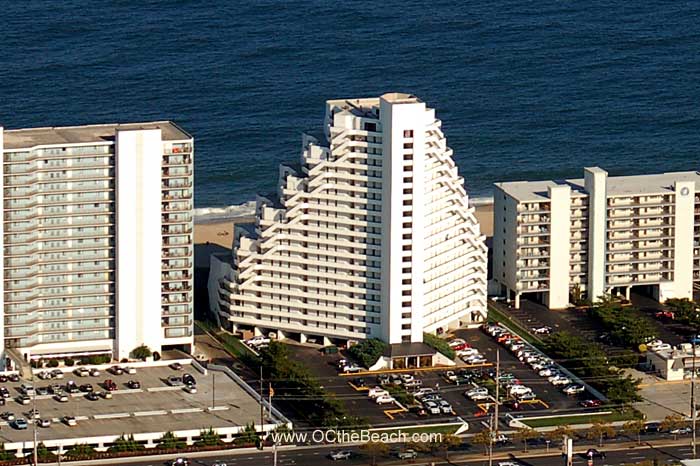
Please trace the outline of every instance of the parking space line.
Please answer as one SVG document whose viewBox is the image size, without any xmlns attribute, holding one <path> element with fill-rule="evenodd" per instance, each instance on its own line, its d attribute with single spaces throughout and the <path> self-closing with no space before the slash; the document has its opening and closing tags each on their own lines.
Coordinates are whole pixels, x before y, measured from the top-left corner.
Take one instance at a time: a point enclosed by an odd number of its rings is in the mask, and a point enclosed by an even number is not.
<svg viewBox="0 0 700 466">
<path fill-rule="evenodd" d="M 168 414 L 168 411 L 164 410 L 156 410 L 154 411 L 148 411 L 134 412 L 133 415 L 137 417 L 142 416 L 149 416 L 164 415 Z"/>
<path fill-rule="evenodd" d="M 173 414 L 185 414 L 192 413 L 203 412 L 203 408 L 185 408 L 181 409 L 174 409 L 170 411 Z"/>
<path fill-rule="evenodd" d="M 95 420 L 104 419 L 114 419 L 128 417 L 132 416 L 128 413 L 114 413 L 110 414 L 97 414 L 93 416 Z"/>
</svg>

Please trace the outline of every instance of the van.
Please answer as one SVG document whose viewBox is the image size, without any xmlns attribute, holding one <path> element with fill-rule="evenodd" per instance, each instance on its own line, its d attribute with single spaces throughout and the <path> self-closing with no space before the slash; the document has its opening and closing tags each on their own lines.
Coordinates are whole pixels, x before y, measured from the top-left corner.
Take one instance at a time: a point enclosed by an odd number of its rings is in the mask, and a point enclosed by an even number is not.
<svg viewBox="0 0 700 466">
<path fill-rule="evenodd" d="M 20 391 L 25 395 L 29 396 L 33 396 L 35 394 L 33 385 L 27 383 L 23 383 L 20 387 Z"/>
</svg>

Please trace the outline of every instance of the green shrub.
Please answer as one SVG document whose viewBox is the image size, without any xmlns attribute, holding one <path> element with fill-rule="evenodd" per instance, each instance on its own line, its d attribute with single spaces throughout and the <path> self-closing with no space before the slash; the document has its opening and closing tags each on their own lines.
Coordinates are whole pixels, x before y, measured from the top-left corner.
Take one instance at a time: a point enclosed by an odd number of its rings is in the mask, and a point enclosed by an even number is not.
<svg viewBox="0 0 700 466">
<path fill-rule="evenodd" d="M 452 360 L 455 359 L 456 355 L 455 351 L 450 347 L 447 341 L 435 335 L 427 333 L 423 333 L 423 342 L 430 347 L 441 353 L 447 357 Z"/>
<path fill-rule="evenodd" d="M 171 431 L 167 431 L 159 440 L 157 446 L 162 449 L 180 449 L 185 447 L 185 442 L 176 437 Z"/>
<path fill-rule="evenodd" d="M 145 360 L 147 358 L 152 356 L 152 352 L 150 348 L 144 344 L 142 344 L 132 350 L 131 355 L 133 358 L 141 360 Z"/>
<path fill-rule="evenodd" d="M 52 359 L 47 362 L 47 367 L 51 368 L 55 368 L 59 366 L 59 361 L 55 359 Z"/>
<path fill-rule="evenodd" d="M 375 364 L 389 346 L 384 342 L 378 339 L 365 339 L 348 350 L 348 354 L 354 359 L 360 362 L 363 366 L 368 368 Z"/>
<path fill-rule="evenodd" d="M 76 444 L 66 451 L 65 455 L 68 457 L 72 457 L 77 458 L 93 456 L 96 452 L 94 448 L 87 444 Z"/>
<path fill-rule="evenodd" d="M 74 366 L 75 365 L 75 361 L 73 359 L 69 358 L 68 358 L 64 360 L 64 365 L 70 367 Z"/>
</svg>

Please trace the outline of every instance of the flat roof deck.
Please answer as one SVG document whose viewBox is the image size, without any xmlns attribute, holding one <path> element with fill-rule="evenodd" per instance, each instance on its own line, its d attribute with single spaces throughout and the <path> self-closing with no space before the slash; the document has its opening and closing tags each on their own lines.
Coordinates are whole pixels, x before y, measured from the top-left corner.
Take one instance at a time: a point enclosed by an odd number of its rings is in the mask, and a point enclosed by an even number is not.
<svg viewBox="0 0 700 466">
<path fill-rule="evenodd" d="M 700 172 L 692 171 L 674 172 L 657 174 L 607 177 L 607 196 L 642 195 L 661 194 L 673 192 L 674 183 L 678 181 L 695 181 L 696 191 L 700 190 Z M 548 187 L 568 185 L 572 188 L 572 197 L 578 197 L 587 195 L 584 186 L 584 179 L 566 179 L 562 180 L 524 181 L 495 183 L 496 186 L 515 199 L 522 202 L 548 201 Z"/>
<path fill-rule="evenodd" d="M 96 142 L 113 141 L 116 133 L 119 130 L 161 129 L 163 141 L 189 140 L 193 138 L 181 128 L 171 121 L 157 121 L 138 123 L 85 125 L 80 126 L 48 127 L 4 130 L 4 149 L 28 149 L 35 146 L 44 145 L 64 145 Z"/>
</svg>

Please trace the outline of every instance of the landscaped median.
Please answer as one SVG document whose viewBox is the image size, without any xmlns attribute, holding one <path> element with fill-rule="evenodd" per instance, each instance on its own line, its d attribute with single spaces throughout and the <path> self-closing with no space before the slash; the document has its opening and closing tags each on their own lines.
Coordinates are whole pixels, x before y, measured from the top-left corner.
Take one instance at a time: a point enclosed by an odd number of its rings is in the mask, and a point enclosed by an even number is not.
<svg viewBox="0 0 700 466">
<path fill-rule="evenodd" d="M 514 417 L 511 426 L 516 427 L 515 423 L 522 424 L 531 428 L 540 428 L 561 426 L 563 425 L 572 426 L 592 424 L 598 422 L 612 423 L 617 422 L 621 422 L 639 419 L 640 417 L 639 413 L 635 411 L 631 411 L 619 412 L 610 410 L 596 413 L 586 413 L 566 415 L 536 416 L 538 417 L 519 418 Z"/>
</svg>

